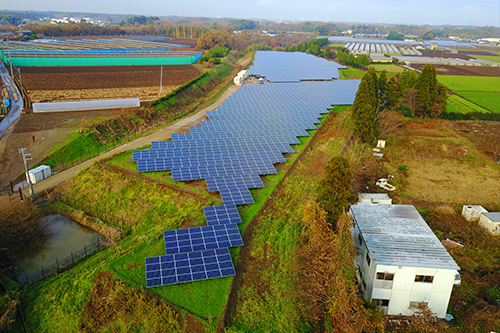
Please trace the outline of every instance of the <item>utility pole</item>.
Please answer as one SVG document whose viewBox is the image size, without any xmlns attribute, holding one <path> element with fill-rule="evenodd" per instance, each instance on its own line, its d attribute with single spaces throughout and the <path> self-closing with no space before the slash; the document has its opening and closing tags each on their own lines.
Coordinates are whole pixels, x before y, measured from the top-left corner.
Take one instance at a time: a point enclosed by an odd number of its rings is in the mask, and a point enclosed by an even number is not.
<svg viewBox="0 0 500 333">
<path fill-rule="evenodd" d="M 26 148 L 22 148 L 18 150 L 19 151 L 17 152 L 22 154 L 26 172 L 26 176 L 28 183 L 32 201 L 35 201 L 35 197 L 32 183 L 31 182 L 29 175 L 29 171 L 27 163 L 28 160 L 32 160 L 33 159 L 25 156 L 31 156 L 31 154 L 27 154 L 27 150 Z"/>
</svg>

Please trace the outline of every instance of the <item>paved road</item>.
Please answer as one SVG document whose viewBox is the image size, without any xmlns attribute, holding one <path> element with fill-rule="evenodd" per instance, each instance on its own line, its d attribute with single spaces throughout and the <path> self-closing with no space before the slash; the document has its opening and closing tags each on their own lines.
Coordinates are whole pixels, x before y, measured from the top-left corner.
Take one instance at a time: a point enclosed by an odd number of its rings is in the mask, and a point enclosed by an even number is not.
<svg viewBox="0 0 500 333">
<path fill-rule="evenodd" d="M 0 139 L 2 138 L 5 131 L 20 117 L 23 106 L 23 101 L 19 92 L 16 86 L 7 69 L 2 61 L 0 61 L 0 74 L 8 92 L 10 97 L 11 106 L 10 110 L 8 114 L 0 123 Z M 12 97 L 17 94 L 17 101 Z"/>
<path fill-rule="evenodd" d="M 56 186 L 74 177 L 77 172 L 92 165 L 95 162 L 104 158 L 110 157 L 116 154 L 148 145 L 153 141 L 163 141 L 171 138 L 171 134 L 179 131 L 184 128 L 192 125 L 202 120 L 205 116 L 207 111 L 213 111 L 226 99 L 239 88 L 231 85 L 217 101 L 200 111 L 173 124 L 155 131 L 150 134 L 127 143 L 114 149 L 64 171 L 33 185 L 35 195 L 39 194 Z M 8 206 L 9 202 L 8 196 L 2 196 L 0 199 L 0 208 Z M 29 191 L 26 187 L 22 193 L 29 196 Z"/>
</svg>

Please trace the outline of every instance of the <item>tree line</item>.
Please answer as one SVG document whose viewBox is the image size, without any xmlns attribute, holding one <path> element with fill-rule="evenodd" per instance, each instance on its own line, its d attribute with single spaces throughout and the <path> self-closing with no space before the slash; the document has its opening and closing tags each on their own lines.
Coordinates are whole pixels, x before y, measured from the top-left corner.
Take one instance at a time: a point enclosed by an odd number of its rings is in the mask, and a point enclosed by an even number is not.
<svg viewBox="0 0 500 333">
<path fill-rule="evenodd" d="M 339 47 L 337 50 L 337 60 L 349 66 L 357 68 L 365 68 L 369 66 L 370 64 L 369 56 L 365 54 L 361 54 L 356 57 L 347 48 L 343 47 Z"/>
<path fill-rule="evenodd" d="M 420 74 L 412 70 L 405 69 L 403 73 L 389 79 L 385 70 L 378 76 L 373 67 L 368 70 L 362 79 L 352 107 L 352 118 L 354 122 L 354 134 L 363 141 L 369 143 L 375 139 L 377 130 L 377 121 L 382 110 L 395 110 L 407 111 L 411 117 L 422 117 L 434 118 L 439 117 L 446 108 L 448 95 L 446 86 L 437 80 L 436 71 L 434 65 L 426 64 Z"/>
</svg>

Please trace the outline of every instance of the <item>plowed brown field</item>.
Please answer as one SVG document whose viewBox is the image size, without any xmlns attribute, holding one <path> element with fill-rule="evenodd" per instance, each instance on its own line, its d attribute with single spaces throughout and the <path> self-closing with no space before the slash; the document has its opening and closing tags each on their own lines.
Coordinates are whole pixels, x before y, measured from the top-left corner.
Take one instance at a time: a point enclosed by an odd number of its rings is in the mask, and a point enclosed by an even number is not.
<svg viewBox="0 0 500 333">
<path fill-rule="evenodd" d="M 25 67 L 21 69 L 23 83 L 29 92 L 33 102 L 45 102 L 91 100 L 96 99 L 138 98 L 142 101 L 150 101 L 158 98 L 160 82 L 160 66 L 97 66 L 95 67 Z M 163 67 L 163 94 L 167 93 L 176 87 L 185 83 L 199 75 L 202 71 L 191 65 L 169 65 Z"/>
</svg>

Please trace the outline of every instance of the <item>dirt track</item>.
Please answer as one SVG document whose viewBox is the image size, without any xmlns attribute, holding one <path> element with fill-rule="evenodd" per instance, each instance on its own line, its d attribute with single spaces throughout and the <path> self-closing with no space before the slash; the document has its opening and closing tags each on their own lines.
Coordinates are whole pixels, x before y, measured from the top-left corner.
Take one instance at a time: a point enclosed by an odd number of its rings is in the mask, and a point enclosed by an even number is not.
<svg viewBox="0 0 500 333">
<path fill-rule="evenodd" d="M 186 130 L 188 126 L 192 126 L 204 118 L 207 111 L 211 111 L 220 106 L 222 102 L 236 91 L 238 87 L 232 86 L 226 90 L 222 96 L 214 103 L 200 111 L 169 126 L 160 129 L 146 136 L 137 139 L 82 163 L 70 169 L 68 169 L 47 179 L 40 183 L 34 184 L 34 189 L 35 193 L 40 193 L 52 188 L 70 179 L 75 176 L 77 172 L 91 165 L 100 159 L 107 158 L 119 153 L 144 146 L 149 144 L 153 141 L 159 141 L 171 139 L 171 134 L 180 131 Z M 0 196 L 0 208 L 6 207 L 9 203 L 8 196 Z M 23 138 L 29 142 L 31 135 L 24 133 Z M 11 147 L 9 155 L 19 160 L 18 156 L 14 156 L 12 149 L 17 148 Z M 27 187 L 23 192 L 26 196 L 29 194 Z M 36 151 L 33 147 L 31 151 Z M 27 147 L 30 151 L 30 146 Z M 18 172 L 16 176 L 20 173 Z"/>
</svg>

